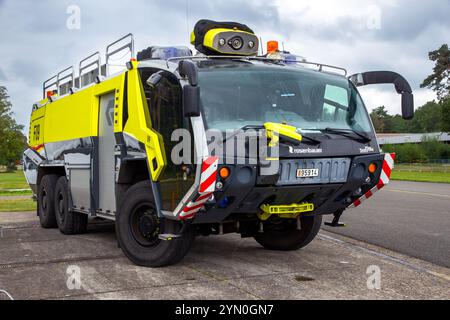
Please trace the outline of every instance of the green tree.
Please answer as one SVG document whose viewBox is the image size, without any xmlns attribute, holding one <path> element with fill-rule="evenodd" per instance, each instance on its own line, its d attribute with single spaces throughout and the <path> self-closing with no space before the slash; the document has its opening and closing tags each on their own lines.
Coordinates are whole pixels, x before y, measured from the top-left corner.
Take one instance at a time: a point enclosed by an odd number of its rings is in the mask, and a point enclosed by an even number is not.
<svg viewBox="0 0 450 320">
<path fill-rule="evenodd" d="M 442 122 L 442 131 L 450 133 L 450 98 L 444 99 L 446 100 L 441 101 L 442 115 L 441 124 Z"/>
<path fill-rule="evenodd" d="M 26 146 L 26 139 L 22 132 L 24 127 L 22 125 L 18 125 L 13 117 L 12 107 L 6 88 L 0 85 L 0 165 L 6 165 L 10 171 L 15 168 L 15 164 L 20 158 L 22 153 Z"/>
<path fill-rule="evenodd" d="M 421 130 L 417 132 L 423 132 L 427 133 L 436 132 L 441 132 L 442 114 L 442 108 L 440 104 L 434 101 L 430 101 L 432 102 L 428 102 L 417 110 L 415 116 L 415 120 L 418 124 L 420 129 Z"/>
<path fill-rule="evenodd" d="M 370 115 L 371 118 L 375 128 L 375 131 L 379 133 L 389 133 L 392 128 L 391 129 L 392 126 L 390 121 L 392 117 L 388 113 L 385 107 L 384 106 L 380 106 L 372 111 Z"/>
<path fill-rule="evenodd" d="M 433 69 L 433 73 L 427 77 L 421 85 L 421 88 L 428 88 L 436 91 L 439 100 L 441 101 L 445 99 L 450 98 L 450 51 L 448 45 L 444 44 L 437 50 L 433 51 L 429 53 L 429 59 L 435 63 L 435 67 Z"/>
</svg>

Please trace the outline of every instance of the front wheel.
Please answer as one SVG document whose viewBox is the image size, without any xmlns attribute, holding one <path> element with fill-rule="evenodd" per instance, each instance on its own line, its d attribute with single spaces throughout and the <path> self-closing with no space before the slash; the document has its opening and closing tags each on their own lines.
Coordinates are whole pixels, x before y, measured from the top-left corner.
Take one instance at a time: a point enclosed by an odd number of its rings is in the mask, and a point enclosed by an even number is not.
<svg viewBox="0 0 450 320">
<path fill-rule="evenodd" d="M 124 201 L 120 206 L 116 220 L 116 231 L 120 247 L 126 256 L 134 263 L 140 266 L 151 267 L 159 267 L 171 265 L 180 261 L 188 252 L 194 239 L 194 231 L 190 227 L 186 225 L 180 238 L 168 241 L 159 239 L 159 235 L 163 233 L 170 234 L 177 234 L 181 231 L 182 225 L 180 222 L 172 221 L 165 219 L 161 222 L 157 214 L 156 207 L 153 198 L 151 185 L 149 181 L 145 181 L 132 186 L 123 197 Z"/>
<path fill-rule="evenodd" d="M 315 238 L 319 231 L 322 223 L 322 216 L 318 216 L 301 218 L 301 229 L 298 230 L 296 220 L 283 220 L 276 222 L 269 222 L 264 224 L 264 232 L 258 234 L 254 237 L 257 242 L 265 248 L 269 250 L 286 251 L 290 251 L 297 250 L 306 246 Z"/>
</svg>

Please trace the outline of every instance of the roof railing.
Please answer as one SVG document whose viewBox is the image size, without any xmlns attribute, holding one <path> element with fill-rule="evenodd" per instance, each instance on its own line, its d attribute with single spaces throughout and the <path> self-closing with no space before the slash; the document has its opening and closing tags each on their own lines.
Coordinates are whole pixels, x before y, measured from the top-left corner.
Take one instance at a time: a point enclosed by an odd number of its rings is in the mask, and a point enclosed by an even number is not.
<svg viewBox="0 0 450 320">
<path fill-rule="evenodd" d="M 107 46 L 106 51 L 106 66 L 110 65 L 109 61 L 110 61 L 112 56 L 116 55 L 120 52 L 125 51 L 123 50 L 128 49 L 131 55 L 131 59 L 135 57 L 134 48 L 134 38 L 132 33 L 130 33 L 115 41 Z M 119 47 L 114 49 L 114 51 L 112 48 L 127 39 L 129 39 L 129 41 L 123 44 Z M 110 73 L 107 67 L 107 76 L 111 75 L 110 74 Z"/>
<path fill-rule="evenodd" d="M 80 61 L 78 67 L 78 78 L 75 78 L 75 70 L 73 66 L 67 68 L 61 71 L 56 75 L 43 82 L 43 99 L 47 98 L 47 89 L 53 89 L 52 92 L 56 92 L 58 95 L 68 93 L 73 88 L 79 89 L 94 82 L 97 76 L 111 76 L 108 66 L 111 66 L 110 62 L 111 58 L 126 49 L 128 50 L 132 58 L 134 58 L 134 38 L 132 32 L 109 44 L 106 48 L 106 65 L 101 65 L 101 55 L 99 51 L 94 53 Z M 123 41 L 128 40 L 127 43 Z"/>
<path fill-rule="evenodd" d="M 50 78 L 45 81 L 44 80 L 43 87 L 43 96 L 44 100 L 46 97 L 46 95 L 47 89 L 53 88 L 51 87 L 55 86 L 56 88 L 57 84 L 57 75 L 54 76 Z M 52 82 L 50 81 L 55 80 Z"/>
<path fill-rule="evenodd" d="M 80 61 L 79 65 L 79 69 L 78 88 L 81 88 L 93 82 L 89 81 L 85 83 L 83 80 L 83 75 L 87 74 L 88 73 L 84 71 L 86 71 L 90 72 L 95 75 L 102 75 L 101 72 L 101 56 L 99 51 L 96 52 Z M 94 61 L 93 58 L 97 58 Z M 95 67 L 96 68 L 91 68 L 91 67 Z"/>
</svg>

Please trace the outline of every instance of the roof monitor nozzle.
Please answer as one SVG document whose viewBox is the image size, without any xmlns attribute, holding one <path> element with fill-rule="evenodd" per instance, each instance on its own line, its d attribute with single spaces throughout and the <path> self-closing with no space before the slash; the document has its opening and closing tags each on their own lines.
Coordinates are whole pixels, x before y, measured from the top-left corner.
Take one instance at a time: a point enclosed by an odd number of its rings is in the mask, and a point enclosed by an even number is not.
<svg viewBox="0 0 450 320">
<path fill-rule="evenodd" d="M 234 22 L 219 22 L 208 20 L 201 20 L 197 22 L 191 35 L 191 44 L 201 53 L 208 55 L 217 55 L 252 56 L 257 55 L 259 48 L 259 39 L 248 26 Z"/>
</svg>

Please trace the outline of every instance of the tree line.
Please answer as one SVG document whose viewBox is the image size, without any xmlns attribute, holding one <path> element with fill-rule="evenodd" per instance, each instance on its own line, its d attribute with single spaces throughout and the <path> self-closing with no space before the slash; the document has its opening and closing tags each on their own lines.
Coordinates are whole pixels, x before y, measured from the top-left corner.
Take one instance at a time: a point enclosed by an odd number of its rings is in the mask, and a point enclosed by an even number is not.
<svg viewBox="0 0 450 320">
<path fill-rule="evenodd" d="M 389 115 L 384 105 L 374 109 L 370 115 L 377 133 L 420 133 L 443 132 L 450 132 L 450 51 L 448 45 L 444 44 L 438 49 L 429 53 L 429 59 L 435 63 L 435 67 L 433 69 L 433 73 L 426 78 L 421 85 L 421 88 L 429 88 L 436 92 L 438 100 L 429 102 L 417 109 L 413 120 L 407 121 L 403 120 L 400 115 Z"/>
<path fill-rule="evenodd" d="M 7 90 L 4 86 L 0 86 L 0 165 L 7 166 L 8 171 L 14 170 L 17 162 L 21 157 L 22 153 L 26 147 L 27 143 L 27 139 L 22 132 L 25 126 L 17 124 L 12 111 L 12 105 L 7 94 Z"/>
</svg>

